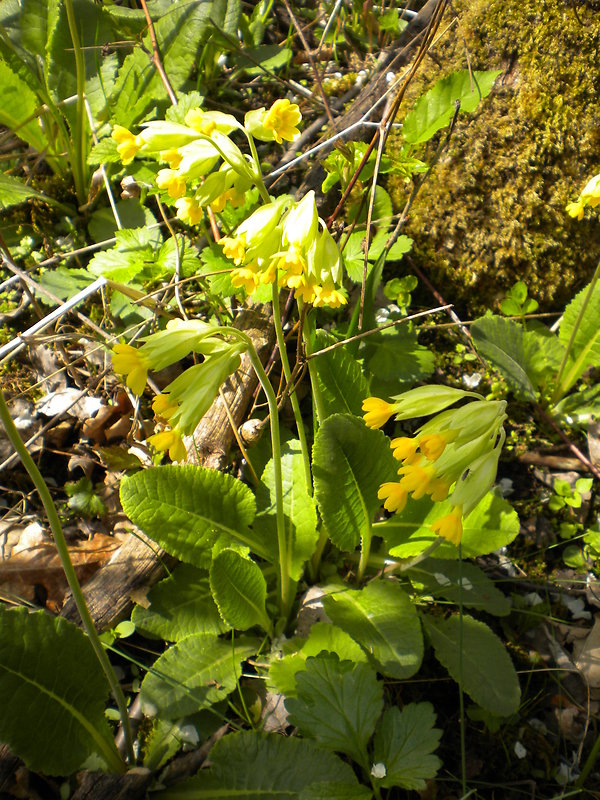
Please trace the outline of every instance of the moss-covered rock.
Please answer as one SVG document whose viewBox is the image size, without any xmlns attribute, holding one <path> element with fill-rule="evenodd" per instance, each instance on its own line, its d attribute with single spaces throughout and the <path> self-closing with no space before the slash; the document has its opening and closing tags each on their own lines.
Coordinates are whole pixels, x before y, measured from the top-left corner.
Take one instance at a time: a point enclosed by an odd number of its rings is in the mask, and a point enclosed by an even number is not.
<svg viewBox="0 0 600 800">
<path fill-rule="evenodd" d="M 600 170 L 600 70 L 596 67 L 600 43 L 600 0 L 456 0 L 452 6 L 459 19 L 435 51 L 436 62 L 430 61 L 410 90 L 413 99 L 442 77 L 467 66 L 466 52 L 473 69 L 504 69 L 493 92 L 474 115 L 460 117 L 451 142 L 414 205 L 406 232 L 415 238 L 415 256 L 448 301 L 461 302 L 474 311 L 491 304 L 518 280 L 525 280 L 531 292 L 546 308 L 562 306 L 589 277 L 600 256 L 600 224 L 595 217 L 576 223 L 565 214 L 565 204 L 576 197 L 586 180 Z M 388 186 L 398 209 L 403 206 L 407 188 L 400 180 Z"/>
</svg>

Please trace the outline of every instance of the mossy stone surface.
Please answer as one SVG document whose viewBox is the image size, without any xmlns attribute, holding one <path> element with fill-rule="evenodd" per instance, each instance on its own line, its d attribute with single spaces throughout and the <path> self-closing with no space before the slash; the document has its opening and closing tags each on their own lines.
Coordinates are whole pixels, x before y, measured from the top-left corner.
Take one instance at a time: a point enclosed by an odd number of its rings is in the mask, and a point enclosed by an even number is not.
<svg viewBox="0 0 600 800">
<path fill-rule="evenodd" d="M 587 179 L 600 171 L 600 71 L 596 65 L 600 48 L 600 0 L 456 0 L 441 29 L 454 17 L 454 23 L 434 52 L 434 56 L 417 77 L 404 108 L 407 114 L 417 96 L 447 74 L 467 67 L 467 52 L 472 69 L 503 69 L 491 94 L 472 115 L 460 116 L 451 142 L 416 200 L 406 232 L 415 239 L 414 257 L 449 302 L 457 302 L 473 312 L 492 306 L 516 280 L 524 280 L 544 308 L 560 308 L 590 277 L 600 256 L 600 221 L 595 213 L 580 222 L 569 219 L 564 205 L 576 197 Z M 399 180 L 388 185 L 397 210 L 403 206 L 408 188 Z M 429 146 L 430 157 L 439 141 L 439 135 Z"/>
</svg>

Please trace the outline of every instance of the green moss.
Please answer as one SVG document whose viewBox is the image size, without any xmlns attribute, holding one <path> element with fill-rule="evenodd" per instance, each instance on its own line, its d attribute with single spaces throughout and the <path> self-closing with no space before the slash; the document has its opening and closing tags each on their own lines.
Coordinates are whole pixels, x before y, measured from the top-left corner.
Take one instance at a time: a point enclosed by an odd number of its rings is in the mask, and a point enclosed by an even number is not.
<svg viewBox="0 0 600 800">
<path fill-rule="evenodd" d="M 405 109 L 440 77 L 467 66 L 466 50 L 473 69 L 504 69 L 493 92 L 474 115 L 460 117 L 451 141 L 415 203 L 406 232 L 415 239 L 415 256 L 448 301 L 463 303 L 474 312 L 492 304 L 517 280 L 525 280 L 532 295 L 546 307 L 561 307 L 589 277 L 600 256 L 600 226 L 594 217 L 577 223 L 566 216 L 565 204 L 576 197 L 586 180 L 600 170 L 600 130 L 599 121 L 600 73 L 595 66 L 600 43 L 600 0 L 572 3 L 561 0 L 458 0 L 452 5 L 459 19 L 435 51 L 437 64 L 431 60 L 413 85 Z M 389 188 L 397 209 L 403 207 L 407 186 L 391 180 Z"/>
</svg>

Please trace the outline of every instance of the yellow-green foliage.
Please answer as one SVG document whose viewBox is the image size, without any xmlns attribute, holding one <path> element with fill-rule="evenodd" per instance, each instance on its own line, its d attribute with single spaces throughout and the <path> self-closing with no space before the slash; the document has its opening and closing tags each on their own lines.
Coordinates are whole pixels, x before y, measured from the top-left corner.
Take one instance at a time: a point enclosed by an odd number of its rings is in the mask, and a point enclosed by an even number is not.
<svg viewBox="0 0 600 800">
<path fill-rule="evenodd" d="M 569 2 L 562 0 L 457 0 L 453 5 L 454 23 L 434 52 L 439 65 L 430 60 L 412 88 L 405 109 L 409 110 L 415 97 L 448 73 L 467 67 L 466 51 L 473 69 L 504 69 L 491 95 L 473 115 L 460 117 L 453 138 L 415 203 L 406 232 L 415 238 L 415 256 L 449 301 L 463 300 L 472 311 L 490 304 L 518 279 L 526 281 L 531 295 L 548 307 L 560 307 L 589 276 L 600 256 L 600 224 L 596 215 L 578 223 L 566 216 L 565 204 L 576 197 L 588 178 L 600 171 L 600 71 L 597 64 L 600 47 L 600 0 Z M 399 180 L 389 186 L 397 208 L 402 207 L 407 189 Z"/>
</svg>

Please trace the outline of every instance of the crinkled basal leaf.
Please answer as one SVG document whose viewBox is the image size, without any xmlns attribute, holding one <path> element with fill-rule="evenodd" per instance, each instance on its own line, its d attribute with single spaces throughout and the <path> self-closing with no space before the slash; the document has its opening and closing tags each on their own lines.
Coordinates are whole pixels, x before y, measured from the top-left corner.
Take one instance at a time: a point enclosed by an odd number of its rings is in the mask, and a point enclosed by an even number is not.
<svg viewBox="0 0 600 800">
<path fill-rule="evenodd" d="M 224 3 L 217 0 L 188 0 L 184 3 L 164 3 L 149 7 L 154 23 L 154 30 L 165 71 L 174 90 L 178 92 L 184 88 L 190 74 L 197 62 L 199 50 L 205 38 L 213 29 L 213 21 L 219 26 L 232 25 L 232 19 L 226 22 L 227 12 Z M 127 128 L 140 120 L 149 109 L 168 99 L 165 88 L 160 76 L 148 60 L 147 53 L 152 51 L 152 42 L 147 34 L 142 41 L 124 61 L 111 96 L 110 106 L 116 121 Z"/>
<path fill-rule="evenodd" d="M 397 329 L 391 328 L 369 337 L 370 341 L 367 347 L 366 362 L 374 377 L 370 393 L 380 396 L 397 394 L 403 385 L 407 388 L 431 375 L 434 370 L 434 354 L 430 349 L 419 344 L 416 331 L 406 326 L 402 326 Z"/>
<path fill-rule="evenodd" d="M 597 283 L 579 321 L 578 317 L 586 300 L 589 289 L 589 285 L 577 294 L 565 310 L 559 330 L 559 339 L 565 346 L 569 345 L 571 335 L 577 325 L 577 330 L 572 347 L 572 354 L 575 361 L 572 370 L 567 370 L 566 375 L 565 391 L 571 388 L 577 380 L 589 366 L 600 366 L 600 328 L 597 323 L 600 313 L 600 283 Z"/>
<path fill-rule="evenodd" d="M 279 659 L 275 658 L 271 661 L 269 669 L 269 681 L 279 692 L 289 697 L 296 695 L 296 674 L 305 669 L 307 657 L 319 655 L 323 651 L 336 654 L 340 660 L 348 660 L 356 663 L 367 661 L 367 657 L 363 649 L 352 639 L 350 635 L 335 625 L 325 622 L 316 622 L 311 627 L 308 638 L 297 652 Z"/>
<path fill-rule="evenodd" d="M 335 654 L 323 654 L 306 660 L 306 669 L 296 675 L 296 697 L 286 699 L 285 703 L 291 724 L 296 725 L 303 734 L 313 738 L 323 746 L 335 751 L 345 752 L 365 768 L 368 762 L 367 745 L 383 708 L 383 684 L 377 680 L 375 671 L 367 664 L 339 660 Z"/>
<path fill-rule="evenodd" d="M 283 503 L 288 542 L 290 543 L 289 566 L 291 578 L 296 581 L 301 578 L 305 562 L 313 555 L 318 540 L 317 519 L 315 504 L 307 489 L 304 462 L 299 441 L 293 438 L 285 442 L 281 449 L 281 466 L 283 490 Z M 261 479 L 270 492 L 271 506 L 267 515 L 261 518 L 261 526 L 267 523 L 271 540 L 271 551 L 278 553 L 277 546 L 274 469 L 272 459 L 266 466 Z"/>
<path fill-rule="evenodd" d="M 512 542 L 518 534 L 520 527 L 518 515 L 508 502 L 491 491 L 463 521 L 462 554 L 464 558 L 475 557 L 492 552 Z M 418 501 L 409 501 L 401 515 L 395 515 L 384 522 L 374 525 L 373 533 L 384 538 L 389 554 L 396 558 L 408 558 L 420 554 L 438 538 L 431 529 L 431 525 L 436 519 L 450 512 L 450 503 L 432 503 L 428 497 Z M 444 541 L 435 551 L 436 558 L 458 559 L 458 548 Z"/>
<path fill-rule="evenodd" d="M 267 589 L 265 579 L 258 564 L 233 549 L 223 549 L 213 558 L 210 569 L 210 587 L 221 616 L 228 625 L 239 630 L 245 630 L 259 624 L 267 631 L 271 631 L 271 623 L 267 615 L 265 606 Z"/>
<path fill-rule="evenodd" d="M 510 319 L 492 315 L 477 319 L 470 328 L 477 351 L 495 367 L 499 370 L 517 399 L 525 401 L 535 400 L 537 395 L 537 383 L 536 374 L 540 371 L 535 365 L 537 348 L 525 348 L 522 326 Z"/>
<path fill-rule="evenodd" d="M 322 782 L 313 784 L 303 790 L 299 796 L 299 800 L 369 800 L 374 796 L 370 788 L 361 784 L 351 784 L 335 782 Z"/>
<path fill-rule="evenodd" d="M 244 544 L 263 557 L 268 555 L 249 527 L 255 516 L 255 501 L 251 490 L 242 482 L 220 472 L 192 466 L 172 466 L 168 465 L 145 470 L 122 480 L 120 493 L 122 505 L 129 518 L 168 552 L 182 560 L 205 568 L 210 564 L 212 547 L 219 537 Z"/>
<path fill-rule="evenodd" d="M 315 492 L 324 524 L 334 544 L 345 550 L 353 550 L 359 543 L 364 535 L 369 535 L 374 516 L 381 504 L 377 496 L 380 484 L 396 477 L 397 462 L 393 459 L 388 440 L 381 432 L 368 429 L 362 420 L 348 415 L 333 415 L 322 423 L 316 435 L 313 451 L 313 468 Z"/>
<path fill-rule="evenodd" d="M 414 675 L 420 667 L 423 655 L 423 639 L 420 622 L 414 606 L 406 592 L 396 583 L 388 580 L 372 581 L 360 590 L 347 589 L 327 595 L 323 600 L 326 613 L 334 623 L 348 633 L 372 658 L 379 671 L 389 677 L 404 679 Z"/>
<path fill-rule="evenodd" d="M 463 614 L 462 621 L 462 683 L 464 691 L 480 706 L 496 716 L 509 716 L 518 710 L 521 696 L 518 678 L 511 660 L 502 641 L 483 623 Z M 432 643 L 436 656 L 455 681 L 460 682 L 461 678 L 458 643 L 460 632 L 461 619 L 459 615 L 454 615 L 446 619 L 433 619 L 427 616 L 423 617 L 427 633 Z"/>
<path fill-rule="evenodd" d="M 86 759 L 94 754 L 100 755 L 112 769 L 119 769 L 120 758 L 114 745 L 104 712 L 109 686 L 88 639 L 78 627 L 62 618 L 55 618 L 42 611 L 31 613 L 21 609 L 0 610 L 0 740 L 8 744 L 30 769 L 52 775 L 67 775 L 79 768 Z"/>
<path fill-rule="evenodd" d="M 436 132 L 449 124 L 456 110 L 456 103 L 460 100 L 460 111 L 466 113 L 474 111 L 481 99 L 488 96 L 501 70 L 491 71 L 475 71 L 463 70 L 452 74 L 438 81 L 427 93 L 420 97 L 412 111 L 405 118 L 402 129 L 403 138 L 411 144 L 415 144 L 428 141 Z"/>
<path fill-rule="evenodd" d="M 155 794 L 157 800 L 214 800 L 218 797 L 234 800 L 299 800 L 303 792 L 315 784 L 322 792 L 325 784 L 341 784 L 357 788 L 358 783 L 351 767 L 337 756 L 302 739 L 252 731 L 245 731 L 227 735 L 218 741 L 210 752 L 211 767 L 201 771 L 194 777 L 180 783 L 175 787 Z M 316 797 L 329 797 L 333 800 L 339 795 L 316 795 Z M 349 800 L 356 795 L 348 794 L 339 796 Z M 358 794 L 359 800 L 363 800 L 363 795 Z M 308 793 L 307 800 L 313 796 Z"/>
<path fill-rule="evenodd" d="M 484 611 L 497 616 L 509 615 L 511 606 L 510 601 L 476 565 L 464 562 L 429 558 L 407 571 L 407 576 L 415 583 L 422 585 L 422 591 L 435 597 L 442 597 L 458 604 L 461 595 L 463 606 Z M 459 590 L 462 583 L 462 592 Z"/>
<path fill-rule="evenodd" d="M 228 641 L 209 634 L 194 634 L 180 640 L 159 657 L 142 682 L 140 698 L 147 712 L 153 711 L 164 718 L 173 719 L 192 714 L 221 700 L 234 690 L 241 672 L 241 663 L 258 649 L 261 641 L 243 637 Z"/>
<path fill-rule="evenodd" d="M 425 788 L 427 779 L 433 778 L 441 765 L 440 759 L 432 753 L 437 748 L 442 732 L 434 727 L 435 717 L 432 704 L 424 703 L 410 703 L 401 710 L 396 707 L 387 708 L 378 726 L 374 741 L 373 761 L 384 765 L 387 774 L 379 782 L 382 787 L 398 787 L 418 791 Z"/>
<path fill-rule="evenodd" d="M 171 575 L 153 587 L 148 594 L 149 607 L 136 606 L 131 617 L 137 630 L 144 635 L 175 641 L 190 635 L 198 633 L 220 634 L 227 630 L 227 626 L 220 616 L 212 595 L 207 571 L 185 564 L 180 564 Z"/>
<path fill-rule="evenodd" d="M 368 383 L 357 360 L 347 352 L 343 345 L 336 348 L 314 358 L 314 373 L 320 393 L 321 401 L 319 412 L 323 414 L 322 423 L 326 417 L 338 413 L 347 413 L 356 416 L 362 416 L 362 402 L 369 394 Z M 324 331 L 318 330 L 315 339 L 315 351 L 329 347 L 338 340 Z"/>
</svg>

